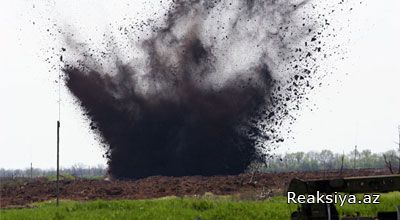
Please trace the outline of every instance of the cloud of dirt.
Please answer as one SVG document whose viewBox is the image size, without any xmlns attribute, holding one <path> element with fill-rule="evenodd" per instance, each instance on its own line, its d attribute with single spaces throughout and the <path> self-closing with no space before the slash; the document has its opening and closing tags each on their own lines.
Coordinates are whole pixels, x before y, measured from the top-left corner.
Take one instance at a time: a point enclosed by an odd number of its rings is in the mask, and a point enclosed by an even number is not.
<svg viewBox="0 0 400 220">
<path fill-rule="evenodd" d="M 265 148 L 271 140 L 282 141 L 275 134 L 274 128 L 280 125 L 279 121 L 287 112 L 287 107 L 284 103 L 290 100 L 290 95 L 284 95 L 294 90 L 284 86 L 289 83 L 298 87 L 311 72 L 303 71 L 304 75 L 292 75 L 290 68 L 285 73 L 279 70 L 281 63 L 290 56 L 292 46 L 311 34 L 308 26 L 299 24 L 299 10 L 304 10 L 308 1 L 266 0 L 255 0 L 237 1 L 177 0 L 172 2 L 161 23 L 151 27 L 151 34 L 140 39 L 131 52 L 139 55 L 126 62 L 122 53 L 113 51 L 113 62 L 86 58 L 74 63 L 67 63 L 64 68 L 66 86 L 77 99 L 91 122 L 91 127 L 99 133 L 106 146 L 110 174 L 117 178 L 140 178 L 153 175 L 165 175 L 169 176 L 235 174 L 243 172 L 253 161 L 264 160 Z M 76 42 L 68 41 L 71 47 L 76 46 Z M 91 52 L 85 51 L 85 56 Z"/>
</svg>

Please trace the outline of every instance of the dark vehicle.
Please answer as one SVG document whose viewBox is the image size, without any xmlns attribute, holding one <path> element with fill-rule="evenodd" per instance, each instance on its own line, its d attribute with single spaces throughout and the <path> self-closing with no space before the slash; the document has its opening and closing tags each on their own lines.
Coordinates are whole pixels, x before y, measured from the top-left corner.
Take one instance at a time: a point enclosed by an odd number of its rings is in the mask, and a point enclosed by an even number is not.
<svg viewBox="0 0 400 220">
<path fill-rule="evenodd" d="M 288 192 L 291 192 L 298 196 L 301 195 L 310 195 L 315 196 L 318 194 L 336 194 L 340 193 L 344 194 L 369 193 L 382 193 L 394 191 L 400 191 L 400 175 L 387 175 L 383 176 L 361 177 L 344 178 L 325 180 L 318 180 L 304 181 L 300 179 L 294 179 L 289 183 Z M 293 212 L 291 216 L 291 220 L 315 220 L 319 219 L 330 220 L 335 220 L 339 219 L 339 215 L 333 203 L 302 203 L 297 211 Z M 378 212 L 375 217 L 349 216 L 342 216 L 341 219 L 348 220 L 396 220 L 400 220 L 400 204 L 398 204 L 397 211 L 391 212 Z"/>
</svg>

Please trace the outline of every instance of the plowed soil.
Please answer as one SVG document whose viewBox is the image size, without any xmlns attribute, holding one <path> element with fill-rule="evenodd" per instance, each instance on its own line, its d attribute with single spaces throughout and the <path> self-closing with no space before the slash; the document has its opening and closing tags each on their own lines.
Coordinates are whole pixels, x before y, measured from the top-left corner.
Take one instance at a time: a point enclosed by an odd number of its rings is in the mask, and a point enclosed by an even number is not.
<svg viewBox="0 0 400 220">
<path fill-rule="evenodd" d="M 202 176 L 171 177 L 161 176 L 155 176 L 137 180 L 94 180 L 86 179 L 64 180 L 60 181 L 60 193 L 61 199 L 83 200 L 104 199 L 137 199 L 156 198 L 168 196 L 200 196 L 207 192 L 219 195 L 228 195 L 233 194 L 252 197 L 256 195 L 282 195 L 292 178 L 311 179 L 321 179 L 354 176 L 367 176 L 388 174 L 387 170 L 367 169 L 362 170 L 348 170 L 341 173 L 334 171 L 302 172 L 241 174 L 239 175 L 206 177 Z M 46 178 L 35 178 L 35 179 L 1 180 L 0 191 L 0 208 L 26 206 L 30 203 L 54 199 L 56 195 L 56 182 L 47 180 Z"/>
</svg>

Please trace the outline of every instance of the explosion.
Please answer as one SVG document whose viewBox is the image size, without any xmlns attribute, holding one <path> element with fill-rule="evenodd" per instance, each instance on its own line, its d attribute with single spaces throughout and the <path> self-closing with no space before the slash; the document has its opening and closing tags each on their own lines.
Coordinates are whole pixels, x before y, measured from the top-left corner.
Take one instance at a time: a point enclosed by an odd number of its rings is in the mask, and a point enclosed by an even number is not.
<svg viewBox="0 0 400 220">
<path fill-rule="evenodd" d="M 307 5 L 306 1 L 295 1 L 255 0 L 237 1 L 179 0 L 173 2 L 161 25 L 154 27 L 150 35 L 140 40 L 131 54 L 140 54 L 128 62 L 123 62 L 120 56 L 125 55 L 114 51 L 115 62 L 110 66 L 107 62 L 82 60 L 77 63 L 64 65 L 66 86 L 77 99 L 91 122 L 92 129 L 96 129 L 105 143 L 110 174 L 117 178 L 140 178 L 155 175 L 172 176 L 234 174 L 243 172 L 253 161 L 263 161 L 267 142 L 277 138 L 272 127 L 279 126 L 278 120 L 288 111 L 282 103 L 290 99 L 283 94 L 282 77 L 278 67 L 290 51 L 289 47 L 309 35 L 308 26 L 298 25 L 296 12 Z M 296 75 L 295 79 L 297 87 L 305 77 Z M 99 68 L 106 64 L 108 68 Z"/>
</svg>

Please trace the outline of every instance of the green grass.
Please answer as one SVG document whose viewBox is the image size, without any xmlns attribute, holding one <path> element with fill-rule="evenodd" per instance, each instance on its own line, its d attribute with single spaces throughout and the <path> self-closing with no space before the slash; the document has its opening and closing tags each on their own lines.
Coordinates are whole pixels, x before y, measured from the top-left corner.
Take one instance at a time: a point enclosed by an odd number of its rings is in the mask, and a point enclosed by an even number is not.
<svg viewBox="0 0 400 220">
<path fill-rule="evenodd" d="M 396 207 L 400 205 L 400 192 L 393 192 L 391 193 L 387 193 L 381 194 L 380 203 L 381 204 L 346 204 L 345 203 L 343 207 L 337 206 L 338 212 L 341 214 L 353 214 L 356 212 L 354 211 L 359 211 L 362 215 L 369 216 L 374 216 L 379 211 L 396 211 Z"/>
<path fill-rule="evenodd" d="M 287 205 L 285 197 L 274 197 L 270 199 L 262 201 L 238 200 L 233 197 L 226 196 L 218 197 L 213 197 L 205 198 L 183 198 L 169 197 L 161 199 L 141 200 L 116 200 L 108 201 L 100 200 L 84 202 L 72 201 L 61 201 L 61 205 L 57 208 L 53 201 L 34 204 L 33 208 L 15 209 L 6 209 L 0 210 L 0 220 L 15 219 L 85 219 L 83 220 L 100 219 L 200 219 L 277 219 L 281 220 L 290 218 L 290 213 L 296 210 L 297 206 L 293 204 Z M 394 193 L 383 194 L 381 198 L 381 204 L 377 205 L 346 205 L 338 208 L 339 213 L 354 213 L 356 209 L 363 215 L 370 216 L 374 216 L 377 210 L 384 211 L 394 211 L 396 205 L 400 205 L 400 192 L 392 192 Z"/>
<path fill-rule="evenodd" d="M 70 174 L 66 173 L 68 174 L 61 174 L 60 176 L 60 180 L 72 180 L 76 179 L 75 177 Z M 44 178 L 46 178 L 50 181 L 56 181 L 57 177 L 55 174 L 53 175 L 49 175 Z"/>
<path fill-rule="evenodd" d="M 77 177 L 72 175 L 68 173 L 62 173 L 60 176 L 60 180 L 74 180 L 78 178 L 83 179 L 89 179 L 96 180 L 100 180 L 104 178 L 104 176 L 87 176 Z M 55 175 L 48 175 L 44 177 L 46 178 L 50 181 L 56 181 L 57 176 Z"/>
</svg>

